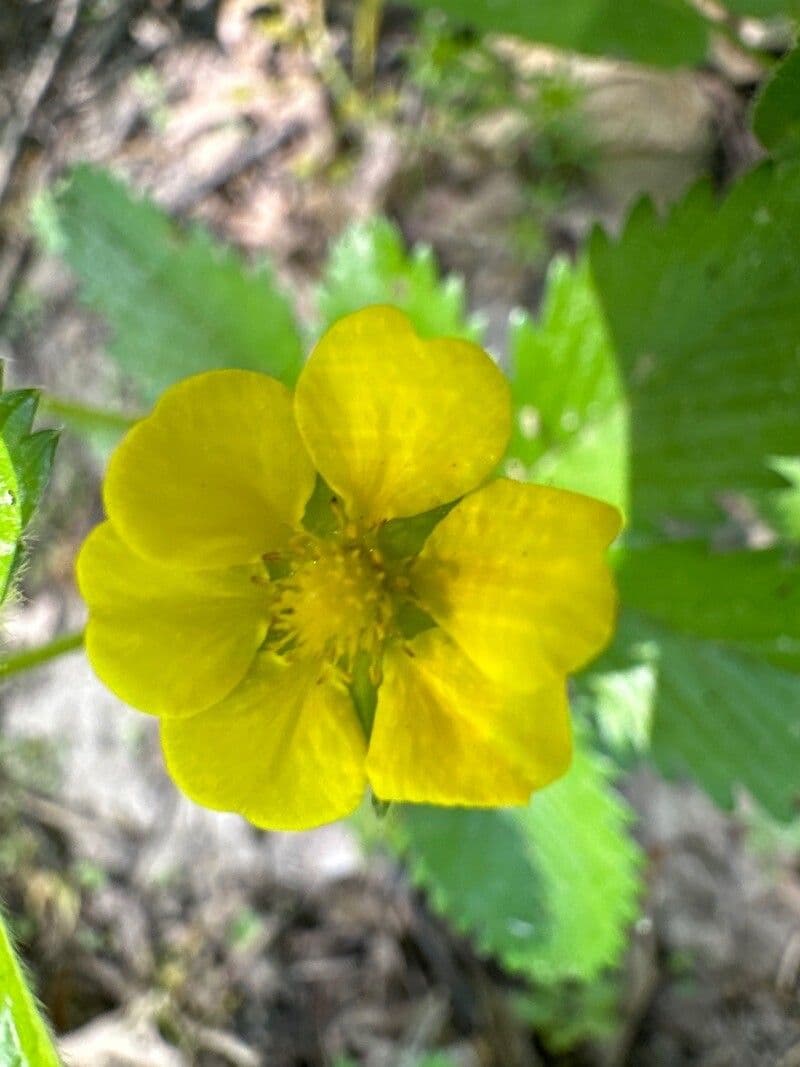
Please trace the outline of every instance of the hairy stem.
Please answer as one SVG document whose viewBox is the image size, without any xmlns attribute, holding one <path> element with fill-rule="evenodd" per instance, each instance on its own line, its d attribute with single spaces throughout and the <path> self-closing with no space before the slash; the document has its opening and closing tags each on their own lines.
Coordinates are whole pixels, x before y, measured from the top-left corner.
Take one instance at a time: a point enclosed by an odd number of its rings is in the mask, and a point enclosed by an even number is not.
<svg viewBox="0 0 800 1067">
<path fill-rule="evenodd" d="M 40 400 L 40 410 L 83 429 L 123 433 L 132 426 L 137 418 L 122 413 L 101 408 L 97 408 L 43 393 Z"/>
<path fill-rule="evenodd" d="M 76 632 L 58 637 L 49 642 L 37 647 L 19 652 L 0 659 L 0 679 L 8 678 L 39 666 L 72 651 L 81 647 L 84 640 L 84 629 Z"/>
</svg>

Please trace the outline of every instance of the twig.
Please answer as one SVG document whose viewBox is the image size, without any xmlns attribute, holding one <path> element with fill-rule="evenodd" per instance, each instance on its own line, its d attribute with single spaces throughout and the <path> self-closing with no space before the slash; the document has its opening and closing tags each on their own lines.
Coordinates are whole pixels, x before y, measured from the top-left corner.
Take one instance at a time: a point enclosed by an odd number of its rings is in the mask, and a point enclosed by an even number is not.
<svg viewBox="0 0 800 1067">
<path fill-rule="evenodd" d="M 305 123 L 294 121 L 285 126 L 281 132 L 263 131 L 249 138 L 232 152 L 208 174 L 169 194 L 156 197 L 160 205 L 172 213 L 179 214 L 185 213 L 201 200 L 252 166 L 263 161 L 301 136 L 306 130 Z"/>
<path fill-rule="evenodd" d="M 262 1063 L 261 1057 L 257 1053 L 234 1034 L 209 1027 L 189 1019 L 185 1016 L 181 1016 L 180 1023 L 190 1041 L 197 1049 L 211 1054 L 226 1061 L 234 1067 L 261 1067 Z"/>
<path fill-rule="evenodd" d="M 81 0 L 60 0 L 55 12 L 48 37 L 38 54 L 19 95 L 16 105 L 16 113 L 8 122 L 0 146 L 0 205 L 4 202 L 10 186 L 14 168 L 20 153 L 22 145 L 40 105 L 51 84 L 60 63 L 64 50 L 76 27 L 81 6 Z"/>
</svg>

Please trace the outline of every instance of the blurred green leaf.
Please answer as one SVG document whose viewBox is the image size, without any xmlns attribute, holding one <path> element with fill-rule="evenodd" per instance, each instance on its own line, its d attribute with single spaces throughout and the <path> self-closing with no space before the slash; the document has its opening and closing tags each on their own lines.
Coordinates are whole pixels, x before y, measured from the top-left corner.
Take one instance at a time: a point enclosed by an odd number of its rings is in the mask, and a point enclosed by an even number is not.
<svg viewBox="0 0 800 1067">
<path fill-rule="evenodd" d="M 707 23 L 686 0 L 649 0 L 644 9 L 641 0 L 572 0 L 568 3 L 523 2 L 511 0 L 410 0 L 416 8 L 438 9 L 461 23 L 466 23 L 481 31 L 511 34 L 570 50 L 629 59 L 660 66 L 698 64 L 705 58 L 707 43 Z"/>
<path fill-rule="evenodd" d="M 800 0 L 725 0 L 724 6 L 732 13 L 740 15 L 748 15 L 752 17 L 763 18 L 784 15 L 795 17 L 800 13 Z"/>
<path fill-rule="evenodd" d="M 800 453 L 800 343 L 800 257 L 796 256 L 800 232 L 800 168 L 766 164 L 742 178 L 719 206 L 706 184 L 697 185 L 664 221 L 647 202 L 634 211 L 619 242 L 596 231 L 591 244 L 592 271 L 626 383 L 630 407 L 633 523 L 638 528 L 675 529 L 675 522 L 688 523 L 698 532 L 708 531 L 720 518 L 718 499 L 724 491 L 756 492 L 779 487 L 782 479 L 765 464 L 768 456 Z"/>
<path fill-rule="evenodd" d="M 525 1021 L 548 1051 L 556 1053 L 567 1053 L 588 1042 L 610 1041 L 619 1031 L 622 1019 L 621 1002 L 623 991 L 619 972 L 600 974 L 590 982 L 579 983 L 567 982 L 544 986 L 540 984 L 531 990 L 515 995 L 513 999 L 515 1014 Z"/>
<path fill-rule="evenodd" d="M 618 960 L 626 943 L 626 927 L 637 915 L 641 853 L 629 835 L 630 809 L 612 787 L 609 764 L 602 758 L 580 745 L 567 777 L 536 794 L 528 808 L 487 811 L 404 806 L 392 812 L 387 822 L 391 842 L 407 859 L 413 880 L 426 890 L 434 907 L 461 931 L 471 935 L 481 951 L 496 956 L 509 969 L 542 983 L 590 979 Z"/>
<path fill-rule="evenodd" d="M 45 1025 L 36 1007 L 34 999 L 23 979 L 20 966 L 14 954 L 2 915 L 0 913 L 0 1064 L 4 1067 L 59 1067 L 59 1062 Z"/>
<path fill-rule="evenodd" d="M 587 262 L 571 267 L 566 260 L 556 259 L 550 267 L 542 310 L 537 322 L 521 312 L 512 317 L 509 336 L 510 378 L 515 420 L 504 470 L 514 477 L 592 494 L 626 510 L 628 501 L 628 466 L 627 411 L 612 347 Z"/>
<path fill-rule="evenodd" d="M 39 235 L 50 250 L 62 254 L 81 281 L 80 296 L 107 320 L 113 334 L 109 352 L 140 386 L 144 400 L 153 400 L 167 386 L 185 376 L 222 366 L 264 371 L 292 385 L 302 364 L 302 344 L 291 307 L 266 264 L 251 272 L 229 248 L 216 244 L 202 229 L 181 230 L 151 202 L 138 198 L 107 172 L 80 165 L 67 182 L 36 213 Z"/>
<path fill-rule="evenodd" d="M 782 538 L 790 542 L 800 542 L 800 457 L 769 457 L 768 466 L 784 478 L 787 484 L 782 488 L 756 495 L 754 501 L 768 521 Z"/>
<path fill-rule="evenodd" d="M 419 333 L 424 337 L 449 336 L 480 341 L 482 331 L 477 319 L 467 317 L 463 281 L 455 276 L 441 280 L 432 251 L 428 247 L 418 246 L 408 253 L 399 230 L 388 219 L 378 217 L 350 226 L 332 247 L 318 293 L 317 302 L 324 329 L 339 318 L 369 305 L 390 304 L 399 308 L 409 315 Z"/>
<path fill-rule="evenodd" d="M 800 49 L 794 49 L 765 82 L 755 101 L 752 118 L 754 132 L 764 146 L 774 155 L 791 155 L 800 150 Z"/>
</svg>

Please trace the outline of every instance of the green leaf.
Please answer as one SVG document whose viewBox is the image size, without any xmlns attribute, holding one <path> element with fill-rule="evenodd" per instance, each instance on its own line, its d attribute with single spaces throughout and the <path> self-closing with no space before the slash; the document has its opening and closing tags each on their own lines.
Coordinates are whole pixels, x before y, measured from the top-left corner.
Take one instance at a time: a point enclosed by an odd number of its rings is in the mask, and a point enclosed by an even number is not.
<svg viewBox="0 0 800 1067">
<path fill-rule="evenodd" d="M 618 960 L 626 943 L 626 927 L 637 916 L 641 854 L 628 833 L 632 813 L 611 785 L 609 763 L 580 745 L 567 777 L 536 794 L 529 808 L 486 811 L 405 806 L 392 812 L 387 825 L 390 840 L 407 860 L 413 880 L 426 890 L 434 907 L 458 929 L 472 936 L 481 951 L 498 957 L 506 968 L 539 982 L 551 983 L 574 979 L 588 980 Z"/>
<path fill-rule="evenodd" d="M 472 937 L 480 951 L 497 956 L 512 970 L 525 972 L 533 947 L 542 942 L 547 932 L 548 920 L 543 887 L 524 828 L 514 812 L 405 805 L 393 806 L 385 822 L 390 842 L 405 858 L 413 881 L 427 891 L 431 904 L 461 932 Z"/>
<path fill-rule="evenodd" d="M 634 814 L 612 785 L 611 764 L 585 746 L 577 748 L 571 769 L 564 778 L 537 794 L 529 807 L 520 811 L 518 818 L 524 828 L 547 891 L 546 900 L 550 915 L 548 940 L 533 949 L 527 972 L 537 981 L 552 982 L 568 979 L 591 980 L 603 969 L 618 963 L 627 943 L 628 928 L 637 916 L 641 890 L 640 873 L 644 861 L 640 850 L 628 833 Z"/>
<path fill-rule="evenodd" d="M 757 495 L 753 500 L 779 535 L 788 542 L 800 543 L 800 457 L 771 457 L 767 463 L 773 470 L 784 478 L 788 484 L 783 488 Z"/>
<path fill-rule="evenodd" d="M 642 0 L 572 0 L 568 3 L 530 2 L 510 0 L 411 0 L 415 8 L 438 9 L 462 23 L 470 24 L 480 31 L 511 34 L 563 48 L 593 54 L 615 56 L 661 66 L 671 66 L 701 63 L 705 57 L 707 45 L 707 24 L 694 8 L 683 0 L 649 0 L 643 10 Z"/>
<path fill-rule="evenodd" d="M 3 393 L 0 397 L 0 433 L 7 449 L 17 477 L 21 523 L 23 528 L 28 524 L 50 475 L 58 435 L 52 429 L 30 433 L 39 402 L 39 394 L 37 390 L 25 389 Z"/>
<path fill-rule="evenodd" d="M 539 985 L 535 988 L 513 996 L 514 1011 L 536 1034 L 537 1039 L 550 1053 L 569 1053 L 588 1042 L 612 1042 L 619 1034 L 624 1014 L 620 1010 L 624 992 L 622 977 L 618 971 L 600 975 L 588 983 L 577 983 L 566 982 L 548 986 Z"/>
<path fill-rule="evenodd" d="M 104 316 L 112 330 L 111 354 L 139 385 L 145 399 L 152 400 L 167 386 L 183 377 L 220 366 L 264 371 L 292 385 L 302 364 L 302 345 L 292 310 L 266 264 L 250 272 L 231 250 L 217 244 L 201 229 L 180 230 L 153 203 L 136 198 L 108 173 L 80 165 L 45 210 L 38 210 L 39 234 L 51 250 L 61 253 L 81 280 L 81 296 L 89 306 Z"/>
<path fill-rule="evenodd" d="M 20 965 L 15 956 L 3 919 L 0 914 L 0 1064 L 4 1067 L 59 1067 L 59 1061 L 44 1023 L 36 1007 L 34 999 L 24 980 Z"/>
<path fill-rule="evenodd" d="M 718 503 L 721 492 L 758 492 L 779 487 L 781 478 L 765 464 L 766 456 L 800 453 L 800 345 L 800 257 L 796 256 L 800 234 L 800 167 L 765 164 L 742 179 L 719 206 L 707 186 L 700 184 L 663 221 L 646 202 L 633 213 L 619 242 L 596 232 L 591 243 L 592 271 L 626 383 L 630 407 L 633 525 L 647 530 L 673 528 L 676 521 L 693 524 L 699 533 L 712 527 L 720 518 Z"/>
<path fill-rule="evenodd" d="M 15 467 L 19 486 L 21 516 L 23 527 L 28 524 L 49 480 L 58 439 L 57 431 L 48 429 L 39 431 L 24 438 L 11 450 L 11 457 Z"/>
<path fill-rule="evenodd" d="M 800 49 L 795 49 L 786 58 L 763 85 L 755 101 L 752 118 L 754 132 L 764 146 L 774 155 L 795 155 L 800 147 Z"/>
<path fill-rule="evenodd" d="M 21 537 L 37 506 L 43 490 L 49 478 L 57 441 L 57 433 L 51 430 L 31 431 L 39 400 L 38 391 L 23 389 L 0 394 L 0 604 L 6 598 L 21 557 Z"/>
<path fill-rule="evenodd" d="M 613 652 L 592 672 L 595 681 L 609 661 L 616 667 L 625 660 L 629 669 L 650 672 L 650 681 L 629 691 L 638 702 L 637 717 L 650 723 L 650 756 L 666 776 L 694 778 L 721 807 L 731 808 L 737 790 L 744 788 L 774 817 L 785 820 L 796 816 L 800 791 L 800 676 L 752 658 L 725 644 L 678 634 L 633 612 L 624 613 Z"/>
<path fill-rule="evenodd" d="M 706 544 L 689 542 L 628 548 L 618 577 L 625 610 L 613 648 L 578 683 L 604 742 L 623 759 L 648 754 L 666 775 L 691 775 L 720 804 L 729 808 L 738 789 L 747 789 L 758 803 L 780 819 L 793 817 L 800 790 L 800 569 L 794 557 L 783 550 L 712 552 Z"/>
<path fill-rule="evenodd" d="M 19 498 L 19 488 L 16 472 L 6 445 L 0 436 L 0 604 L 5 598 L 17 557 L 18 545 L 23 526 Z"/>
<path fill-rule="evenodd" d="M 324 329 L 339 318 L 369 305 L 390 304 L 399 308 L 409 315 L 419 333 L 424 337 L 449 336 L 480 341 L 482 330 L 477 320 L 466 315 L 463 280 L 453 277 L 441 280 L 432 251 L 426 246 L 419 246 L 407 253 L 401 233 L 388 219 L 377 217 L 365 222 L 356 223 L 346 230 L 332 247 L 317 297 L 317 302 Z"/>
<path fill-rule="evenodd" d="M 800 569 L 796 560 L 781 550 L 714 552 L 702 543 L 685 542 L 651 546 L 645 549 L 627 551 L 619 575 L 619 586 L 623 604 L 680 634 L 726 643 L 731 649 L 794 672 L 800 672 Z"/>
<path fill-rule="evenodd" d="M 627 410 L 612 348 L 587 261 L 573 267 L 564 259 L 556 259 L 550 267 L 542 310 L 537 323 L 521 312 L 512 317 L 509 338 L 511 392 L 514 411 L 514 424 L 505 465 L 506 472 L 519 478 L 591 494 L 627 510 L 628 473 Z"/>
<path fill-rule="evenodd" d="M 725 0 L 724 6 L 732 13 L 740 15 L 747 15 L 759 18 L 766 18 L 783 15 L 795 17 L 800 13 L 800 2 L 796 0 Z"/>
</svg>

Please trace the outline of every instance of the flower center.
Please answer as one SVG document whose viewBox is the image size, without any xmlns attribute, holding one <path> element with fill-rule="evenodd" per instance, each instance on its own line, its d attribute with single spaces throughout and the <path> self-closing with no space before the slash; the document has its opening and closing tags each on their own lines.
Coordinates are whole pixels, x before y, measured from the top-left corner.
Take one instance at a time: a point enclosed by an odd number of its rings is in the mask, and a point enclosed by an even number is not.
<svg viewBox="0 0 800 1067">
<path fill-rule="evenodd" d="M 275 606 L 271 634 L 277 651 L 329 658 L 348 670 L 357 652 L 365 651 L 372 661 L 378 657 L 394 615 L 390 581 L 379 552 L 354 539 L 325 540 L 302 534 L 296 541 L 288 561 L 289 573 L 276 581 L 278 594 Z"/>
</svg>

